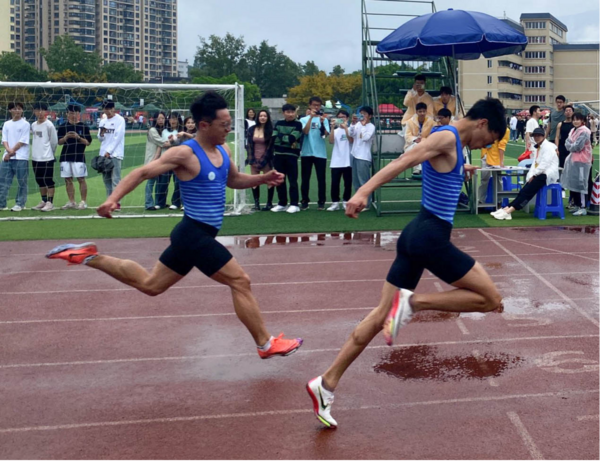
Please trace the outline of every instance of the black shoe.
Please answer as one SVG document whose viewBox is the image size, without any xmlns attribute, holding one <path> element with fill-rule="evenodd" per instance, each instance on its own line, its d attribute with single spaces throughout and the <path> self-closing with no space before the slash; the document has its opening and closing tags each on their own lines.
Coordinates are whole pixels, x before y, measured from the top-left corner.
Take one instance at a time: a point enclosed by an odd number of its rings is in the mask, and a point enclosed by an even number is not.
<svg viewBox="0 0 600 461">
<path fill-rule="evenodd" d="M 309 204 L 304 202 L 303 201 L 300 205 L 300 209 L 303 210 L 307 210 L 309 208 Z"/>
<path fill-rule="evenodd" d="M 256 200 L 255 203 L 253 210 L 258 211 L 260 211 L 261 207 L 260 209 L 260 204 L 258 200 Z"/>
<path fill-rule="evenodd" d="M 273 204 L 271 203 L 267 203 L 265 207 L 262 208 L 262 211 L 269 211 L 273 208 Z"/>
<path fill-rule="evenodd" d="M 325 208 L 325 204 L 323 203 L 319 203 L 318 206 L 318 211 L 323 211 Z"/>
</svg>

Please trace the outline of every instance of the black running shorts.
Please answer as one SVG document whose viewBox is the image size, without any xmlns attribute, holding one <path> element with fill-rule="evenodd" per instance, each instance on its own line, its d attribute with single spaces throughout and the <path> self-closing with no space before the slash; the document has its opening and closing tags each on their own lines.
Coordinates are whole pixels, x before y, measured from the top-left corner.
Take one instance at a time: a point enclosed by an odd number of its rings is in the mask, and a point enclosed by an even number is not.
<svg viewBox="0 0 600 461">
<path fill-rule="evenodd" d="M 55 187 L 55 183 L 53 179 L 55 160 L 39 162 L 32 160 L 32 166 L 34 173 L 36 182 L 40 188 L 42 187 L 53 188 Z"/>
<path fill-rule="evenodd" d="M 159 259 L 161 263 L 182 276 L 187 275 L 193 267 L 197 267 L 200 271 L 209 277 L 216 273 L 230 261 L 233 257 L 229 251 L 215 239 L 219 230 L 205 223 L 196 221 L 185 215 L 182 220 L 173 230 L 170 236 L 171 244 L 162 254 Z"/>
<path fill-rule="evenodd" d="M 397 256 L 391 267 L 387 277 L 387 282 L 397 287 L 411 290 L 415 289 L 425 268 L 446 283 L 451 284 L 462 278 L 473 268 L 475 261 L 472 257 L 459 250 L 450 242 L 452 227 L 450 223 L 439 218 L 422 207 L 420 212 L 414 220 L 403 230 L 397 243 Z"/>
</svg>

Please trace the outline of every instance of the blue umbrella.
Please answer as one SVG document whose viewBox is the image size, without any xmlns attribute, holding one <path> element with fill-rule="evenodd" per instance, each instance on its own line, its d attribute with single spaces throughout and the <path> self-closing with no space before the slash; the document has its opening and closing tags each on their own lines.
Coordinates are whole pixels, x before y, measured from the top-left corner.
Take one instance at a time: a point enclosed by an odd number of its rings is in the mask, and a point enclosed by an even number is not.
<svg viewBox="0 0 600 461">
<path fill-rule="evenodd" d="M 484 13 L 450 9 L 417 17 L 405 23 L 380 42 L 376 50 L 380 54 L 384 55 L 393 60 L 416 60 L 427 61 L 436 60 L 441 57 L 452 57 L 463 60 L 476 60 L 482 55 L 487 58 L 495 57 L 520 52 L 524 50 L 527 44 L 526 36 L 501 20 Z"/>
</svg>

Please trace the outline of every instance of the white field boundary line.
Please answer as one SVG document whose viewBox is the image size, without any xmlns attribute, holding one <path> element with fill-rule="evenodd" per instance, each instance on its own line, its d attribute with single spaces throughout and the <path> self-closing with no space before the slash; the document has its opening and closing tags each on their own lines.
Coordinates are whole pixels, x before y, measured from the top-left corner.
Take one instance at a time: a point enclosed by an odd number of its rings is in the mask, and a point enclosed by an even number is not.
<svg viewBox="0 0 600 461">
<path fill-rule="evenodd" d="M 30 432 L 65 430 L 88 428 L 124 426 L 133 425 L 158 424 L 233 419 L 238 419 L 314 413 L 311 407 L 301 409 L 275 410 L 256 412 L 231 413 L 160 418 L 95 422 L 54 425 L 7 428 L 0 429 L 0 434 Z M 396 404 L 368 405 L 353 407 L 337 407 L 335 411 L 342 412 L 351 411 L 390 410 L 414 407 L 476 403 L 495 402 L 513 400 L 543 398 L 557 398 L 598 393 L 598 389 L 586 389 L 544 393 L 514 394 L 495 396 L 463 398 L 409 402 Z"/>
<path fill-rule="evenodd" d="M 0 292 L 0 295 L 39 295 L 56 294 L 89 293 L 99 292 L 102 293 L 114 292 L 139 291 L 133 288 L 104 288 L 100 289 L 64 290 L 31 291 L 17 292 Z M 363 283 L 384 282 L 384 277 L 377 279 L 337 280 L 322 280 L 289 282 L 252 282 L 252 287 L 263 286 L 269 286 L 319 284 Z M 167 290 L 203 289 L 208 288 L 229 288 L 228 285 L 216 284 L 191 285 L 179 286 L 172 286 Z M 581 272 L 563 272 L 545 273 L 542 275 L 568 275 L 597 274 L 597 271 L 583 271 Z M 531 274 L 525 273 L 516 274 L 490 274 L 491 278 L 500 277 L 506 277 L 527 276 Z M 436 277 L 422 277 L 421 280 L 440 280 Z"/>
<path fill-rule="evenodd" d="M 600 415 L 585 415 L 583 416 L 578 416 L 577 419 L 579 421 L 595 421 L 600 420 Z"/>
<path fill-rule="evenodd" d="M 481 229 L 478 230 L 483 234 L 488 237 L 489 240 L 510 255 L 526 269 L 537 278 L 545 285 L 557 294 L 574 309 L 597 327 L 600 327 L 600 323 L 593 317 L 584 310 L 582 309 L 573 301 L 559 289 L 543 277 L 543 275 L 553 275 L 551 274 L 541 274 L 536 271 L 516 255 L 502 245 L 493 238 L 493 234 L 489 234 Z"/>
<path fill-rule="evenodd" d="M 213 359 L 223 359 L 249 357 L 256 357 L 256 352 L 246 353 L 209 355 L 163 357 L 130 358 L 63 362 L 24 363 L 0 365 L 0 369 L 13 369 L 69 366 L 86 365 L 98 365 L 132 363 L 179 361 L 187 361 Z M 486 345 L 494 343 L 507 343 L 523 341 L 551 340 L 570 339 L 582 339 L 599 338 L 598 334 L 587 334 L 583 335 L 543 336 L 508 338 L 450 341 L 401 344 L 393 347 L 393 349 L 399 349 L 411 347 L 430 346 L 442 346 L 465 345 L 469 344 Z M 339 347 L 335 348 L 308 349 L 300 349 L 295 353 L 303 355 L 306 354 L 339 352 Z M 379 346 L 368 346 L 366 349 L 370 350 L 391 349 L 386 345 Z"/>
<path fill-rule="evenodd" d="M 525 427 L 520 418 L 516 412 L 507 412 L 507 415 L 511 422 L 515 427 L 525 446 L 534 460 L 543 460 L 544 458 L 541 452 L 536 445 L 533 439 Z"/>
</svg>

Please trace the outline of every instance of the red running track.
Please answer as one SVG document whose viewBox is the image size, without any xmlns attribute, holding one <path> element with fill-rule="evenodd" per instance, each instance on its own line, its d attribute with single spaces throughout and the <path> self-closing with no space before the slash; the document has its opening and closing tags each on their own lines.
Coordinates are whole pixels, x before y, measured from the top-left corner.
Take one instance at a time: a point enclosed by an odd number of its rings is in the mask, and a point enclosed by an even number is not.
<svg viewBox="0 0 600 461">
<path fill-rule="evenodd" d="M 55 241 L 0 243 L 0 332 L 1 336 L 0 457 L 4 459 L 279 459 L 599 459 L 598 375 L 599 293 L 597 228 L 573 228 L 454 230 L 453 241 L 485 265 L 504 297 L 504 313 L 453 315 L 438 313 L 419 314 L 400 334 L 398 347 L 388 348 L 379 336 L 351 367 L 338 388 L 333 413 L 341 426 L 335 431 L 324 429 L 314 417 L 304 383 L 326 369 L 353 328 L 377 302 L 383 281 L 393 258 L 397 233 L 326 234 L 288 237 L 231 237 L 222 239 L 249 273 L 270 331 L 305 338 L 304 347 L 294 356 L 261 362 L 250 337 L 233 313 L 228 289 L 195 272 L 160 297 L 149 298 L 85 267 L 69 267 L 42 257 Z M 164 239 L 98 241 L 101 251 L 151 266 L 168 242 Z M 441 291 L 449 288 L 427 272 L 416 291 Z"/>
</svg>

